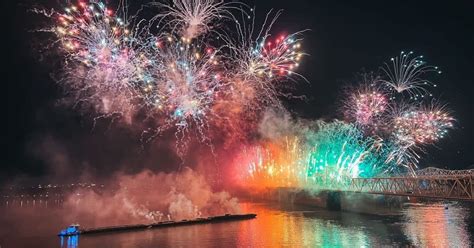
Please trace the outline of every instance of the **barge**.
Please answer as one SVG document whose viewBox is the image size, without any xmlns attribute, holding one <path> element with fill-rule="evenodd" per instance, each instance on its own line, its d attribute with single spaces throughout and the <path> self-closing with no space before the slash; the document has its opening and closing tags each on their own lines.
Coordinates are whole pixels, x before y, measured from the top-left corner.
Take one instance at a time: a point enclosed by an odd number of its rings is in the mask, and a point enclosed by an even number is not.
<svg viewBox="0 0 474 248">
<path fill-rule="evenodd" d="M 81 228 L 78 224 L 74 224 L 59 232 L 58 236 L 74 236 L 82 234 L 88 234 L 109 232 L 126 231 L 130 231 L 143 229 L 171 227 L 189 225 L 202 224 L 224 222 L 229 221 L 244 220 L 256 218 L 256 214 L 251 213 L 249 214 L 227 214 L 220 216 L 213 216 L 205 218 L 198 218 L 190 220 L 170 221 L 165 221 L 148 224 L 123 225 L 119 226 L 110 226 L 94 228 Z"/>
</svg>

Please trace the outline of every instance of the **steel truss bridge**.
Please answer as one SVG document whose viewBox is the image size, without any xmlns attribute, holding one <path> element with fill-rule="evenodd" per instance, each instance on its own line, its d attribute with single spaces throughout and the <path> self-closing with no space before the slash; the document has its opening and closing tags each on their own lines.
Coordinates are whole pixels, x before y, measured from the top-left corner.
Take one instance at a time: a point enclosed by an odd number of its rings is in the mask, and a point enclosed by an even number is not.
<svg viewBox="0 0 474 248">
<path fill-rule="evenodd" d="M 363 178 L 352 178 L 349 184 L 340 191 L 363 193 L 416 197 L 461 200 L 474 201 L 474 169 L 466 170 L 447 170 L 430 167 L 425 169 L 416 171 L 414 174 L 399 175 L 391 177 Z"/>
</svg>

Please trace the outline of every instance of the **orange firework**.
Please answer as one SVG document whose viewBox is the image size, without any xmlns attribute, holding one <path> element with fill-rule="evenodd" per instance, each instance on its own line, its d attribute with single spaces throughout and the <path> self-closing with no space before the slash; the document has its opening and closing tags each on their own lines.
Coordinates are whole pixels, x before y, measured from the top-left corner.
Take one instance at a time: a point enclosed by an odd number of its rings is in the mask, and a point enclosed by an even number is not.
<svg viewBox="0 0 474 248">
<path fill-rule="evenodd" d="M 301 147 L 301 143 L 298 137 L 285 137 L 274 142 L 266 141 L 258 145 L 253 146 L 249 148 L 245 148 L 237 157 L 234 164 L 237 165 L 236 174 L 242 186 L 258 189 L 272 188 L 277 187 L 296 187 L 300 186 L 301 182 L 300 178 L 304 177 L 304 170 L 300 169 L 304 167 L 305 155 L 304 149 Z"/>
</svg>

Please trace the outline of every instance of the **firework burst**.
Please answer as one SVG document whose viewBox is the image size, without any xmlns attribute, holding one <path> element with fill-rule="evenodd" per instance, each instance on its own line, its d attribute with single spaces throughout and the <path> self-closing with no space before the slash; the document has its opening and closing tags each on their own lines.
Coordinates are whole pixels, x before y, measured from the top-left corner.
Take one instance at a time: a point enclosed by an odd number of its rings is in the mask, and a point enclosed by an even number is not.
<svg viewBox="0 0 474 248">
<path fill-rule="evenodd" d="M 240 10 L 237 4 L 227 3 L 221 0 L 171 0 L 164 3 L 156 2 L 152 3 L 163 11 L 156 15 L 154 19 L 159 19 L 158 27 L 162 24 L 164 29 L 169 28 L 171 33 L 178 33 L 187 42 L 191 42 L 191 40 L 195 38 L 211 31 L 217 20 L 221 21 L 224 19 L 235 20 L 231 10 Z"/>
<path fill-rule="evenodd" d="M 52 32 L 56 35 L 61 54 L 65 55 L 65 60 L 60 81 L 70 96 L 74 99 L 75 103 L 83 105 L 87 108 L 91 107 L 103 115 L 98 117 L 111 116 L 128 116 L 130 121 L 132 114 L 135 110 L 135 104 L 139 103 L 141 97 L 135 88 L 142 83 L 145 76 L 142 69 L 150 62 L 142 53 L 136 38 L 129 27 L 128 19 L 119 15 L 102 3 L 93 1 L 87 2 L 79 2 L 64 8 L 64 12 L 58 12 L 54 11 L 48 14 L 44 11 L 37 11 L 54 20 L 55 26 L 49 29 L 43 29 L 42 31 Z"/>
<path fill-rule="evenodd" d="M 407 168 L 413 172 L 418 166 L 421 154 L 425 152 L 425 147 L 434 144 L 441 139 L 445 137 L 449 129 L 453 128 L 454 119 L 449 113 L 443 105 L 432 103 L 428 105 L 422 104 L 415 105 L 404 102 L 400 102 L 392 106 L 389 112 L 389 124 L 386 129 L 390 150 L 387 158 L 387 162 L 393 162 Z"/>
<path fill-rule="evenodd" d="M 231 51 L 230 55 L 234 62 L 229 70 L 229 76 L 237 89 L 243 89 L 243 92 L 248 92 L 246 103 L 254 108 L 260 106 L 270 105 L 275 106 L 279 104 L 279 96 L 285 95 L 284 90 L 289 88 L 289 84 L 282 85 L 281 82 L 286 82 L 293 81 L 298 78 L 306 79 L 295 71 L 300 65 L 301 59 L 306 55 L 302 50 L 302 31 L 287 35 L 283 34 L 275 36 L 272 36 L 270 32 L 281 12 L 280 10 L 274 14 L 271 10 L 267 15 L 260 29 L 255 28 L 254 19 L 251 24 L 247 26 L 245 22 L 237 22 L 237 28 L 238 32 L 237 39 L 233 39 L 229 37 L 225 37 L 226 47 Z M 252 17 L 246 16 L 247 19 Z"/>
<path fill-rule="evenodd" d="M 88 4 L 81 2 L 79 4 L 70 6 L 65 9 L 65 13 L 57 13 L 58 26 L 55 28 L 55 32 L 62 44 L 63 50 L 66 54 L 68 60 L 75 61 L 79 61 L 90 67 L 105 64 L 105 65 L 118 62 L 127 58 L 130 48 L 131 41 L 130 32 L 126 22 L 119 17 L 114 16 L 112 10 L 107 8 L 103 3 L 92 2 Z"/>
<path fill-rule="evenodd" d="M 399 116 L 394 119 L 394 125 L 393 127 L 395 136 L 399 139 L 409 143 L 420 145 L 432 144 L 443 138 L 447 133 L 447 131 L 453 127 L 454 118 L 447 112 L 445 110 L 444 106 L 440 106 L 435 104 L 432 104 L 427 106 L 423 106 L 404 112 Z"/>
<path fill-rule="evenodd" d="M 346 119 L 357 124 L 359 126 L 365 129 L 372 130 L 372 131 L 377 130 L 382 123 L 385 114 L 389 107 L 389 98 L 385 92 L 378 87 L 376 83 L 369 84 L 362 84 L 356 88 L 352 87 L 348 89 L 346 94 L 347 96 L 345 101 L 343 101 L 343 113 Z"/>
<path fill-rule="evenodd" d="M 416 100 L 430 94 L 426 87 L 431 86 L 436 87 L 437 85 L 421 77 L 425 74 L 430 72 L 443 73 L 435 66 L 430 66 L 423 60 L 423 56 L 414 56 L 412 51 L 406 53 L 402 51 L 399 56 L 391 59 L 391 64 L 387 63 L 382 67 L 382 71 L 387 75 L 388 79 L 383 81 L 388 87 L 398 93 L 407 92 L 412 99 Z"/>
<path fill-rule="evenodd" d="M 155 52 L 153 58 L 155 65 L 149 69 L 153 79 L 148 85 L 142 88 L 142 91 L 149 116 L 158 120 L 160 125 L 151 132 L 151 137 L 170 127 L 175 127 L 179 136 L 183 138 L 187 132 L 194 128 L 198 131 L 200 140 L 204 141 L 208 139 L 206 134 L 209 126 L 209 120 L 214 117 L 214 106 L 219 99 L 221 94 L 227 86 L 219 72 L 220 63 L 219 62 L 218 50 L 208 49 L 203 53 L 199 46 L 193 46 L 169 37 L 169 42 L 161 45 Z"/>
</svg>

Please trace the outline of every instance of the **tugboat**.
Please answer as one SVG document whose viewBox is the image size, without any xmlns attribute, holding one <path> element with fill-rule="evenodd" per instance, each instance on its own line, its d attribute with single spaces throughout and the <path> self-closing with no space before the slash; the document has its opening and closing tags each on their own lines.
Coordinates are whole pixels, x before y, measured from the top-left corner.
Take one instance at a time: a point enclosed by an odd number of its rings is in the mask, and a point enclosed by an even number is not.
<svg viewBox="0 0 474 248">
<path fill-rule="evenodd" d="M 80 233 L 80 225 L 78 224 L 73 224 L 71 225 L 65 229 L 61 230 L 58 235 L 59 236 L 72 236 L 79 235 Z"/>
</svg>

